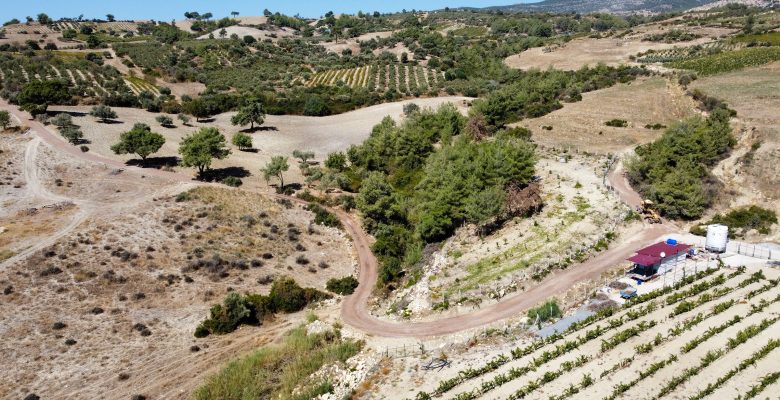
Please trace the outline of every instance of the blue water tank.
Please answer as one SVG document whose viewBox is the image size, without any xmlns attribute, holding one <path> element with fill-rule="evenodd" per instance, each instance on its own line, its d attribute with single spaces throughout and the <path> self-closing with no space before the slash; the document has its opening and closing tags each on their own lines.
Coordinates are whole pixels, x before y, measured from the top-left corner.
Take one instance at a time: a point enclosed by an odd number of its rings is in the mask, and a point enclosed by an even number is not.
<svg viewBox="0 0 780 400">
<path fill-rule="evenodd" d="M 678 242 L 676 241 L 678 240 L 672 239 L 671 238 L 666 240 L 666 244 L 673 246 L 676 246 Z"/>
</svg>

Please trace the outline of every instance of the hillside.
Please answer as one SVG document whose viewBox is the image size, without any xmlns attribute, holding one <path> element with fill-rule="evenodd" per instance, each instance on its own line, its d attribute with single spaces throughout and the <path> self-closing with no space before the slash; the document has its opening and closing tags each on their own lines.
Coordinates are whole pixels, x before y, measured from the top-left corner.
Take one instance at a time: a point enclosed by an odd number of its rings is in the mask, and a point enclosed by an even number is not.
<svg viewBox="0 0 780 400">
<path fill-rule="evenodd" d="M 486 9 L 514 12 L 527 12 L 531 11 L 542 12 L 566 12 L 589 13 L 597 12 L 618 13 L 658 13 L 676 11 L 683 11 L 700 7 L 705 7 L 712 3 L 749 3 L 750 5 L 765 6 L 769 5 L 772 1 L 733 1 L 691 0 L 546 0 L 535 3 L 490 7 Z"/>
</svg>

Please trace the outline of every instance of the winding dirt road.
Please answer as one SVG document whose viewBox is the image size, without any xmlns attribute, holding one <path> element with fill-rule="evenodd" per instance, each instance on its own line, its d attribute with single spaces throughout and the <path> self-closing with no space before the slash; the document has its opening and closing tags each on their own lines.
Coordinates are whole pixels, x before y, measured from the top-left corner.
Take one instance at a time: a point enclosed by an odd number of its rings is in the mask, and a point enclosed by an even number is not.
<svg viewBox="0 0 780 400">
<path fill-rule="evenodd" d="M 478 327 L 505 319 L 520 316 L 529 308 L 554 295 L 563 293 L 580 281 L 598 278 L 604 272 L 631 255 L 638 247 L 646 245 L 664 235 L 675 231 L 674 226 L 667 223 L 647 226 L 640 233 L 622 240 L 621 244 L 577 265 L 551 275 L 542 282 L 526 291 L 507 298 L 500 302 L 470 313 L 428 322 L 399 322 L 384 320 L 372 315 L 368 307 L 369 298 L 378 278 L 378 263 L 370 249 L 370 240 L 354 216 L 338 209 L 333 209 L 354 242 L 359 264 L 359 286 L 353 294 L 345 298 L 342 304 L 341 315 L 344 322 L 368 334 L 386 337 L 428 337 L 449 334 Z M 83 153 L 76 147 L 69 144 L 37 121 L 29 120 L 27 116 L 5 102 L 0 100 L 0 108 L 8 110 L 27 125 L 40 138 L 56 149 L 80 159 L 139 172 L 179 182 L 193 183 L 192 177 L 186 174 L 134 167 L 91 153 Z M 623 201 L 634 208 L 642 198 L 632 190 L 618 167 L 608 177 L 610 182 Z M 74 229 L 81 221 L 75 220 L 65 228 Z M 303 200 L 287 196 L 273 195 L 298 202 Z M 62 230 L 57 236 L 63 235 L 69 231 Z"/>
</svg>

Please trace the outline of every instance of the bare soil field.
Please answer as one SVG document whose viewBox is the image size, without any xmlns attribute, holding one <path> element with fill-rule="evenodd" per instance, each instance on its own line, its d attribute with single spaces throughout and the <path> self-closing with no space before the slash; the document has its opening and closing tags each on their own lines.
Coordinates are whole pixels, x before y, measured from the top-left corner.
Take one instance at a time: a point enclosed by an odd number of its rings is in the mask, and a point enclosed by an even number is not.
<svg viewBox="0 0 780 400">
<path fill-rule="evenodd" d="M 612 66 L 632 63 L 629 57 L 648 50 L 658 50 L 702 44 L 713 41 L 712 37 L 716 38 L 731 32 L 725 29 L 701 27 L 681 27 L 683 30 L 703 35 L 701 38 L 685 42 L 673 43 L 665 43 L 646 41 L 641 40 L 645 35 L 660 32 L 664 29 L 671 29 L 675 27 L 664 27 L 658 24 L 652 24 L 636 28 L 636 31 L 622 38 L 579 38 L 566 43 L 552 51 L 546 52 L 544 47 L 532 48 L 519 54 L 508 57 L 505 62 L 509 67 L 526 70 L 534 68 L 541 69 L 553 68 L 564 70 L 575 70 L 587 65 L 592 66 L 601 63 Z"/>
<path fill-rule="evenodd" d="M 324 117 L 288 116 L 268 115 L 262 128 L 251 134 L 256 152 L 246 152 L 233 148 L 232 153 L 227 159 L 215 162 L 213 168 L 237 167 L 246 169 L 244 174 L 258 174 L 259 169 L 267 163 L 273 155 L 291 155 L 294 149 L 316 150 L 316 160 L 323 160 L 329 152 L 346 150 L 351 145 L 361 143 L 370 133 L 372 127 L 388 115 L 399 121 L 403 115 L 403 105 L 412 102 L 424 107 L 434 108 L 446 103 L 453 103 L 465 112 L 465 103 L 471 98 L 453 97 L 428 98 L 382 104 L 342 114 Z M 178 145 L 182 138 L 203 126 L 216 126 L 228 139 L 241 128 L 230 123 L 233 112 L 214 116 L 213 121 L 201 123 L 192 121 L 189 126 L 178 125 L 174 128 L 163 128 L 154 120 L 157 114 L 138 109 L 116 108 L 118 117 L 115 123 L 104 124 L 87 115 L 90 107 L 82 106 L 68 107 L 51 107 L 51 113 L 68 112 L 74 115 L 74 123 L 80 126 L 89 142 L 90 151 L 112 159 L 128 161 L 133 156 L 115 156 L 109 147 L 117 141 L 120 134 L 129 130 L 135 122 L 145 123 L 166 137 L 166 143 L 155 157 L 164 158 L 177 157 Z M 300 178 L 298 169 L 293 166 L 287 174 L 295 179 Z M 260 179 L 254 177 L 252 185 L 261 185 Z"/>
<path fill-rule="evenodd" d="M 360 50 L 360 42 L 367 41 L 377 38 L 385 38 L 392 35 L 394 31 L 380 31 L 365 34 L 357 37 L 344 40 L 325 42 L 321 42 L 319 43 L 329 51 L 340 54 L 345 49 L 350 49 L 354 54 L 358 54 Z"/>
<path fill-rule="evenodd" d="M 709 95 L 725 100 L 738 114 L 735 125 L 739 134 L 739 144 L 733 155 L 716 168 L 715 172 L 729 187 L 740 194 L 734 201 L 734 205 L 759 203 L 780 213 L 780 163 L 776 162 L 780 159 L 780 87 L 780 61 L 763 66 L 730 73 L 702 78 L 694 82 L 691 87 L 702 91 Z"/>
<path fill-rule="evenodd" d="M 263 40 L 270 37 L 273 40 L 283 37 L 292 37 L 294 32 L 286 28 L 282 28 L 274 30 L 263 30 L 251 27 L 236 25 L 224 28 L 227 34 L 223 37 L 220 33 L 221 29 L 216 30 L 198 37 L 198 39 L 208 39 L 210 35 L 217 39 L 229 39 L 234 34 L 238 35 L 240 39 L 246 36 L 250 36 L 258 40 Z"/>
<path fill-rule="evenodd" d="M 679 120 L 694 114 L 695 103 L 677 83 L 661 77 L 653 77 L 639 80 L 628 84 L 619 84 L 606 89 L 584 93 L 581 101 L 573 103 L 565 103 L 564 107 L 542 117 L 524 120 L 516 124 L 532 129 L 534 141 L 548 147 L 558 147 L 598 153 L 619 152 L 636 145 L 654 140 L 664 131 L 645 128 L 646 125 L 659 123 L 667 126 Z M 604 123 L 613 119 L 622 119 L 628 121 L 628 127 L 622 128 L 606 126 Z"/>
<path fill-rule="evenodd" d="M 340 230 L 312 225 L 313 215 L 297 206 L 285 206 L 256 194 L 222 188 L 200 187 L 178 197 L 168 195 L 148 199 L 132 209 L 105 209 L 59 240 L 22 261 L 0 268 L 0 284 L 3 288 L 0 331 L 5 339 L 0 349 L 8 358 L 0 377 L 0 397 L 22 397 L 31 392 L 47 398 L 124 398 L 136 393 L 159 398 L 188 398 L 205 374 L 228 359 L 273 340 L 301 316 L 281 317 L 267 327 L 247 327 L 230 336 L 193 339 L 194 327 L 207 316 L 210 305 L 221 301 L 228 291 L 266 293 L 275 276 L 291 275 L 303 286 L 323 289 L 326 279 L 352 274 L 354 263 L 348 240 Z"/>
</svg>

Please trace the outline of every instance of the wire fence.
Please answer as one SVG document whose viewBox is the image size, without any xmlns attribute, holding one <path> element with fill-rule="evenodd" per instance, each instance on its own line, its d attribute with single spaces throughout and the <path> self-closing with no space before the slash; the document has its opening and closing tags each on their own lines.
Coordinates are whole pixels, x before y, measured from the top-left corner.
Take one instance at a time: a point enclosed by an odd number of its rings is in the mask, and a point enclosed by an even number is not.
<svg viewBox="0 0 780 400">
<path fill-rule="evenodd" d="M 421 342 L 420 344 L 397 346 L 399 347 L 387 347 L 383 350 L 382 354 L 386 357 L 395 358 L 414 357 L 419 356 L 425 356 L 427 352 L 424 345 Z"/>
</svg>

